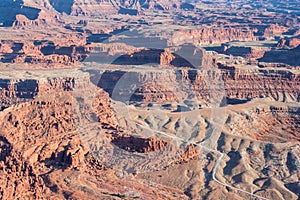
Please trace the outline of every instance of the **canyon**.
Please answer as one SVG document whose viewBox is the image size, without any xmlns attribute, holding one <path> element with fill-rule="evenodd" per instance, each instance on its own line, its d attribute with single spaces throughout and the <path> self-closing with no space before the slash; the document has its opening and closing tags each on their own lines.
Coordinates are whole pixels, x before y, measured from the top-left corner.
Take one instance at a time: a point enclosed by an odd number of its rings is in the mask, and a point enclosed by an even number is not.
<svg viewBox="0 0 300 200">
<path fill-rule="evenodd" d="M 298 0 L 280 1 L 201 1 L 103 0 L 99 1 L 93 0 L 6 0 L 0 2 L 0 167 L 0 199 L 226 199 L 299 199 L 300 181 L 300 80 L 299 31 L 300 13 Z"/>
</svg>

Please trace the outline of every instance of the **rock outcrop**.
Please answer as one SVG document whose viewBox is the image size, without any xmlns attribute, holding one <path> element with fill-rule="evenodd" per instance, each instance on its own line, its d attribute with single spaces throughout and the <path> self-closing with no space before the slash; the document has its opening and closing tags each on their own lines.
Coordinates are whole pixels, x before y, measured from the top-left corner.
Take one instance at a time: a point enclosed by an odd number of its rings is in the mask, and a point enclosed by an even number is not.
<svg viewBox="0 0 300 200">
<path fill-rule="evenodd" d="M 45 80 L 27 79 L 21 80 L 23 79 L 18 79 L 14 80 L 10 79 L 0 79 L 0 87 L 1 105 L 2 109 L 7 108 L 14 104 L 26 101 L 30 101 L 40 93 L 46 92 L 50 90 L 57 89 L 63 91 L 71 91 L 74 86 L 75 82 L 75 78 L 65 78 L 61 79 L 51 79 Z"/>
<path fill-rule="evenodd" d="M 261 105 L 253 108 L 248 112 L 241 115 L 243 116 L 232 116 L 231 119 L 232 121 L 228 125 L 232 131 L 236 135 L 245 135 L 256 140 L 272 142 L 279 142 L 300 141 L 300 131 L 297 125 L 300 120 L 300 112 L 299 108 L 295 107 L 283 106 L 271 106 Z"/>
<path fill-rule="evenodd" d="M 279 24 L 273 24 L 269 26 L 264 30 L 263 36 L 267 38 L 270 37 L 279 36 L 277 35 L 282 35 L 283 33 L 288 31 L 288 29 L 286 27 L 278 25 Z"/>
<path fill-rule="evenodd" d="M 52 64 L 56 63 L 57 64 L 71 65 L 83 61 L 87 56 L 88 52 L 88 48 L 81 46 L 60 46 L 62 47 L 56 46 L 53 42 L 47 41 L 34 41 L 30 42 L 30 41 L 24 43 L 22 42 L 5 41 L 1 41 L 0 48 L 0 57 L 2 62 L 7 63 L 28 63 L 35 64 L 37 63 Z"/>
<path fill-rule="evenodd" d="M 109 71 L 104 72 L 98 84 L 101 87 L 110 94 L 111 98 L 125 102 L 130 100 L 133 101 L 158 102 L 175 101 L 186 98 L 189 92 L 197 95 L 199 99 L 209 100 L 213 92 L 211 88 L 210 81 L 215 80 L 216 82 L 224 84 L 224 93 L 227 98 L 238 99 L 248 99 L 269 97 L 277 101 L 299 101 L 300 89 L 299 82 L 300 76 L 287 71 L 273 70 L 275 71 L 265 70 L 250 71 L 238 69 L 231 67 L 223 66 L 221 63 L 219 66 L 220 70 L 209 69 L 207 70 L 174 70 L 151 72 L 135 72 L 117 71 L 113 72 Z M 164 86 L 154 87 L 149 82 L 155 82 L 159 83 L 164 82 Z M 121 85 L 126 80 L 131 80 L 125 85 Z M 129 90 L 133 87 L 139 87 L 134 90 Z M 127 96 L 122 95 L 126 90 Z M 175 89 L 177 86 L 181 90 Z"/>
<path fill-rule="evenodd" d="M 166 49 L 160 56 L 160 64 L 163 65 L 169 65 L 175 58 L 175 56 L 171 53 L 169 49 Z"/>
<path fill-rule="evenodd" d="M 174 34 L 172 38 L 170 38 L 170 43 L 177 44 L 189 42 L 194 42 L 192 43 L 202 45 L 213 44 L 220 44 L 228 42 L 237 40 L 242 41 L 254 41 L 257 39 L 254 35 L 254 30 L 249 29 L 227 28 L 203 28 L 205 29 L 197 30 L 181 30 L 175 33 Z M 182 40 L 183 36 L 184 36 L 183 42 Z"/>
<path fill-rule="evenodd" d="M 99 162 L 89 151 L 86 147 L 76 128 L 73 115 L 73 103 L 72 90 L 75 87 L 84 87 L 88 80 L 84 80 L 61 78 L 55 78 L 43 82 L 37 81 L 32 85 L 33 91 L 28 91 L 28 93 L 38 92 L 33 100 L 32 98 L 26 102 L 19 102 L 2 111 L 0 116 L 1 120 L 0 131 L 0 167 L 2 171 L 0 178 L 0 197 L 3 199 L 12 199 L 20 197 L 36 198 L 41 199 L 51 196 L 58 199 L 65 198 L 81 198 L 98 199 L 110 197 L 111 188 L 121 179 L 115 175 L 112 169 L 108 169 L 105 165 Z M 144 153 L 163 150 L 168 143 L 157 139 L 135 137 L 127 135 L 122 130 L 118 130 L 114 121 L 113 113 L 108 95 L 103 90 L 99 90 L 94 100 L 95 112 L 99 119 L 99 125 L 111 140 L 111 142 L 119 148 L 129 152 Z M 100 189 L 89 184 L 96 181 L 99 184 L 104 184 L 101 188 L 101 193 L 86 192 Z M 141 192 L 140 189 L 133 189 L 139 191 L 140 195 L 151 196 L 151 192 L 147 191 Z M 12 87 L 16 95 L 23 87 Z M 86 178 L 91 178 L 94 180 L 86 186 Z M 116 194 L 122 192 L 117 189 Z M 21 83 L 15 81 L 17 85 Z M 127 184 L 123 181 L 122 185 Z M 132 189 L 136 186 L 131 186 Z"/>
<path fill-rule="evenodd" d="M 280 48 L 291 48 L 289 49 L 297 48 L 300 44 L 300 38 L 296 37 L 292 37 L 294 38 L 285 38 L 278 41 L 277 47 Z"/>
<path fill-rule="evenodd" d="M 211 50 L 215 51 L 222 54 L 230 55 L 235 56 L 239 56 L 243 57 L 247 59 L 258 59 L 263 57 L 266 51 L 270 50 L 266 48 L 252 47 L 234 46 L 232 46 L 224 44 L 220 47 L 212 47 Z"/>
</svg>

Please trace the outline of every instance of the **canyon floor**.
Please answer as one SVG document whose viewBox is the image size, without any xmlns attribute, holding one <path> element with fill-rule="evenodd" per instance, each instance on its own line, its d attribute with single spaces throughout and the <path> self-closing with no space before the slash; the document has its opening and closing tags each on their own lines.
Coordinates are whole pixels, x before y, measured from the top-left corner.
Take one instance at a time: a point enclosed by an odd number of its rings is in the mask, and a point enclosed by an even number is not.
<svg viewBox="0 0 300 200">
<path fill-rule="evenodd" d="M 70 1 L 48 0 L 4 0 L 0 4 L 0 199 L 207 199 L 268 199 L 273 200 L 300 199 L 300 13 L 298 0 L 280 1 L 198 1 L 156 0 L 118 1 L 74 0 Z"/>
</svg>

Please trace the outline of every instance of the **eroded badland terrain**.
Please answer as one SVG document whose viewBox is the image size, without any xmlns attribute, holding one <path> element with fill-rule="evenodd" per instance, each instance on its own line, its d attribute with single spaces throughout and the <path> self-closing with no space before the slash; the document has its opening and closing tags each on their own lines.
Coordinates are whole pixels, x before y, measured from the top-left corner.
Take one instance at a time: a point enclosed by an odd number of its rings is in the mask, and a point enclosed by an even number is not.
<svg viewBox="0 0 300 200">
<path fill-rule="evenodd" d="M 300 0 L 232 1 L 193 0 L 189 1 L 170 0 L 0 0 L 0 165 L 0 199 L 237 199 L 300 199 L 300 194 Z"/>
</svg>

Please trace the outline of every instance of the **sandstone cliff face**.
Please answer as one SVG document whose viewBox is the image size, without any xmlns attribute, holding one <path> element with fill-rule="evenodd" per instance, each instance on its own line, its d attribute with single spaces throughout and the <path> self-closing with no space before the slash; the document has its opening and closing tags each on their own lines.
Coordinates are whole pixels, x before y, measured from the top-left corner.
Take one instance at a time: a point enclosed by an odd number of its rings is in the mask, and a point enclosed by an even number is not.
<svg viewBox="0 0 300 200">
<path fill-rule="evenodd" d="M 227 98 L 238 99 L 248 99 L 269 97 L 277 101 L 299 101 L 300 89 L 299 81 L 300 79 L 299 75 L 293 74 L 291 72 L 279 71 L 268 71 L 264 70 L 251 72 L 251 71 L 237 69 L 220 65 L 219 67 L 221 70 L 185 70 L 172 70 L 157 72 L 131 72 L 121 71 L 115 72 L 105 71 L 97 85 L 109 93 L 112 98 L 116 100 L 132 101 L 159 102 L 177 101 L 186 98 L 190 92 L 197 95 L 199 99 L 209 100 L 214 90 L 210 88 L 213 80 L 224 85 L 224 88 L 220 87 L 219 89 L 224 90 L 225 95 Z M 133 91 L 119 85 L 119 81 L 123 81 L 128 79 L 132 81 L 127 82 L 129 88 L 134 85 L 140 87 Z M 155 82 L 159 83 L 164 82 L 164 86 L 154 87 L 149 82 Z M 127 91 L 129 96 L 124 98 L 121 94 Z M 179 87 L 179 91 L 174 88 Z"/>
<path fill-rule="evenodd" d="M 17 80 L 1 79 L 0 82 L 1 110 L 5 109 L 18 102 L 27 101 L 25 100 L 32 99 L 37 94 L 38 90 L 38 85 L 36 80 Z"/>
<path fill-rule="evenodd" d="M 193 159 L 197 159 L 199 156 L 199 149 L 193 145 L 191 144 L 192 145 L 188 145 L 181 157 L 181 159 L 178 159 L 180 160 L 176 162 L 187 162 Z"/>
<path fill-rule="evenodd" d="M 282 35 L 282 33 L 286 32 L 289 30 L 285 27 L 281 26 L 277 24 L 273 24 L 269 26 L 264 30 L 263 36 L 268 37 L 270 37 L 278 35 Z"/>
<path fill-rule="evenodd" d="M 31 64 L 38 63 L 52 64 L 54 63 L 67 65 L 77 63 L 84 60 L 87 56 L 89 50 L 83 46 L 64 46 L 60 47 L 55 45 L 53 42 L 47 41 L 18 42 L 8 41 L 1 41 L 0 48 L 0 57 L 2 62 L 9 63 L 33 63 Z"/>
<path fill-rule="evenodd" d="M 148 102 L 171 102 L 178 101 L 187 97 L 189 90 L 183 91 L 185 87 L 202 99 L 208 100 L 210 95 L 209 81 L 215 79 L 224 83 L 224 91 L 227 98 L 250 100 L 248 99 L 269 97 L 277 101 L 289 102 L 290 101 L 299 101 L 300 97 L 300 90 L 299 85 L 300 79 L 299 75 L 287 71 L 273 70 L 266 70 L 250 71 L 238 69 L 231 67 L 224 66 L 219 64 L 220 71 L 208 70 L 194 70 L 190 69 L 175 70 L 171 69 L 159 72 L 145 72 L 107 71 L 102 74 L 98 86 L 108 92 L 105 99 L 109 98 L 108 93 L 112 99 L 118 100 L 122 96 L 118 96 L 118 92 L 122 92 L 122 88 L 118 85 L 120 80 L 131 80 L 133 84 L 137 84 L 138 88 L 130 91 L 127 101 L 137 102 L 141 101 Z M 2 110 L 17 102 L 30 101 L 40 93 L 48 92 L 55 89 L 62 91 L 72 91 L 75 86 L 82 82 L 77 78 L 52 78 L 39 80 L 31 79 L 18 79 L 14 80 L 8 79 L 1 79 L 0 85 L 2 101 Z M 98 105 L 109 105 L 108 103 L 102 102 L 100 95 Z M 112 118 L 112 116 L 107 115 L 100 118 L 107 119 Z M 181 87 L 182 91 L 175 91 L 178 85 Z M 105 114 L 111 113 L 104 110 L 102 113 Z M 112 125 L 113 119 L 109 120 Z M 163 82 L 164 84 L 153 84 Z M 125 84 L 124 89 L 128 89 Z M 99 109 L 99 117 L 101 112 Z"/>
<path fill-rule="evenodd" d="M 191 74 L 194 86 L 194 90 L 196 91 L 200 98 L 207 99 L 209 96 L 209 90 L 205 84 L 205 80 L 220 79 L 224 81 L 224 85 L 225 93 L 228 98 L 247 99 L 269 97 L 277 101 L 299 101 L 299 76 L 297 75 L 286 72 L 274 71 L 275 72 L 269 71 L 252 72 L 230 68 L 232 69 L 222 70 L 219 75 L 217 74 L 213 75 L 213 73 L 203 74 L 200 72 L 193 71 L 189 71 L 188 74 Z"/>
<path fill-rule="evenodd" d="M 168 88 L 164 85 L 144 84 L 141 87 L 136 90 L 130 98 L 130 101 L 135 102 L 150 102 L 148 103 L 155 102 L 166 103 L 170 102 L 174 102 L 179 99 L 175 92 Z"/>
<path fill-rule="evenodd" d="M 256 72 L 249 72 L 241 70 L 233 69 L 224 70 L 222 77 L 226 86 L 226 93 L 228 97 L 233 98 L 250 99 L 254 98 L 269 97 L 277 101 L 299 101 L 299 75 L 284 71 L 279 71 L 263 70 Z"/>
<path fill-rule="evenodd" d="M 2 109 L 7 108 L 14 104 L 22 102 L 31 100 L 40 93 L 53 90 L 53 89 L 57 89 L 63 91 L 71 91 L 74 86 L 75 82 L 75 78 L 63 78 L 61 79 L 36 80 L 34 79 L 26 79 L 22 80 L 22 79 L 17 80 L 7 79 L 0 79 L 0 87 L 1 105 Z"/>
<path fill-rule="evenodd" d="M 42 10 L 38 15 L 36 19 L 31 19 L 26 17 L 26 15 L 24 15 L 20 14 L 16 15 L 15 20 L 12 24 L 12 28 L 21 30 L 23 29 L 27 29 L 33 30 L 39 27 L 40 29 L 41 27 L 45 28 L 49 26 L 56 25 L 60 23 L 61 23 L 60 17 L 59 17 L 57 13 L 55 13 L 48 11 Z"/>
<path fill-rule="evenodd" d="M 266 51 L 269 49 L 256 47 L 256 48 L 251 47 L 235 46 L 230 46 L 222 45 L 222 47 L 214 49 L 215 50 L 219 53 L 226 54 L 226 55 L 239 56 L 243 57 L 247 59 L 258 59 L 263 57 Z"/>
<path fill-rule="evenodd" d="M 160 56 L 160 64 L 163 65 L 169 65 L 175 58 L 175 56 L 171 53 L 169 49 L 166 49 Z"/>
<path fill-rule="evenodd" d="M 164 72 L 157 72 L 153 71 L 149 72 L 137 72 L 115 71 L 105 71 L 101 76 L 101 78 L 98 83 L 98 86 L 102 88 L 109 93 L 110 97 L 114 100 L 123 101 L 123 102 L 130 101 L 142 101 L 149 100 L 149 102 L 158 102 L 173 101 L 180 98 L 181 100 L 182 96 L 177 96 L 174 89 L 178 84 L 174 71 L 170 70 Z M 164 84 L 155 85 L 154 87 L 153 83 L 160 83 L 164 81 Z M 122 81 L 126 83 L 126 85 L 121 85 Z M 126 96 L 122 95 L 125 91 L 127 94 Z"/>
<path fill-rule="evenodd" d="M 209 44 L 219 44 L 228 42 L 236 40 L 243 41 L 254 41 L 257 39 L 254 35 L 254 31 L 249 29 L 243 30 L 244 29 L 230 28 L 220 28 L 216 29 L 212 28 L 204 28 L 206 29 L 198 30 L 181 30 L 178 32 L 174 33 L 173 37 L 170 39 L 170 43 L 174 43 L 175 44 L 179 43 L 183 35 L 187 39 L 183 42 L 191 41 L 195 43 L 196 44 L 204 45 Z"/>
<path fill-rule="evenodd" d="M 124 149 L 127 151 L 132 152 L 145 153 L 154 151 L 158 151 L 162 150 L 167 146 L 167 142 L 161 140 L 157 140 L 152 138 L 146 139 L 141 138 L 137 138 L 130 136 L 127 136 L 123 137 L 117 137 L 112 140 L 112 143 L 116 145 L 122 149 Z"/>
<path fill-rule="evenodd" d="M 298 47 L 300 44 L 300 38 L 295 37 L 293 38 L 285 38 L 278 41 L 277 46 L 279 48 L 290 48 L 292 49 Z"/>
<path fill-rule="evenodd" d="M 134 52 L 118 56 L 112 63 L 118 65 L 143 65 L 150 64 L 163 65 L 164 67 L 187 68 L 211 68 L 215 66 L 215 59 L 208 53 L 204 49 L 200 48 L 196 48 L 191 45 L 187 45 L 179 48 L 179 49 L 172 52 L 168 49 L 140 49 L 142 50 L 136 49 Z"/>
</svg>

